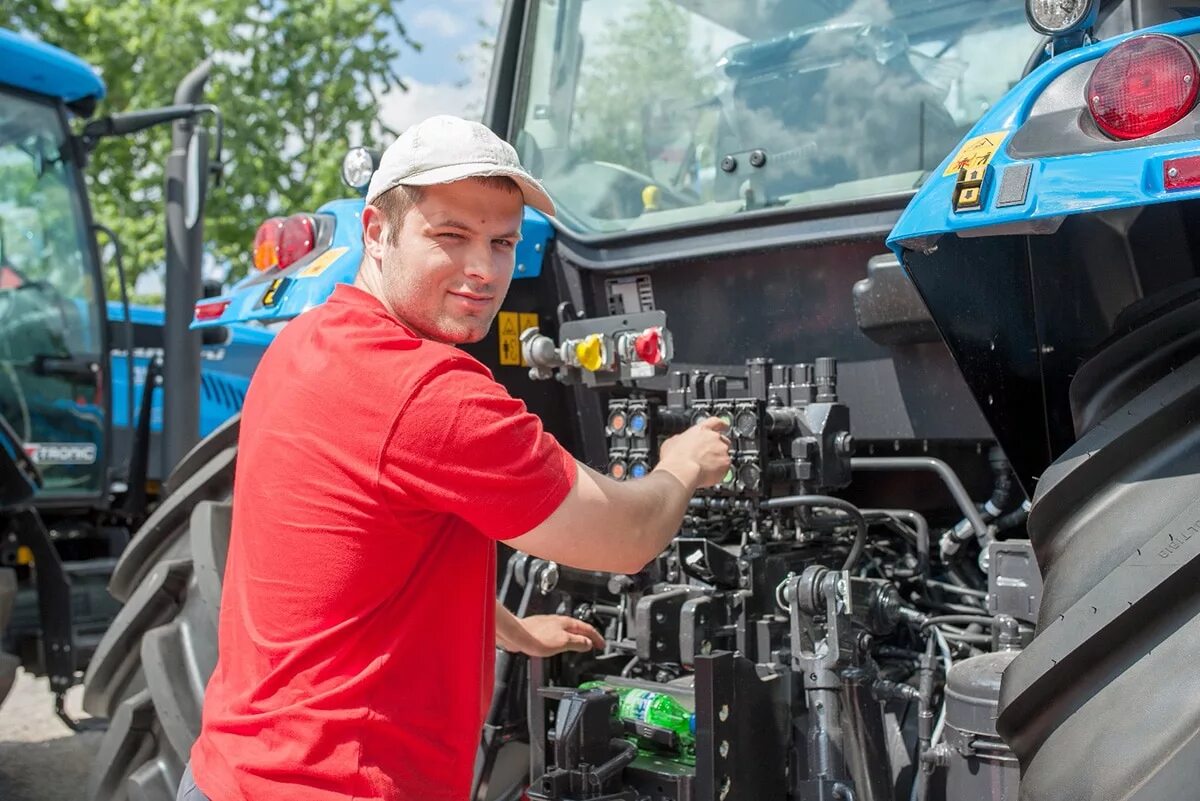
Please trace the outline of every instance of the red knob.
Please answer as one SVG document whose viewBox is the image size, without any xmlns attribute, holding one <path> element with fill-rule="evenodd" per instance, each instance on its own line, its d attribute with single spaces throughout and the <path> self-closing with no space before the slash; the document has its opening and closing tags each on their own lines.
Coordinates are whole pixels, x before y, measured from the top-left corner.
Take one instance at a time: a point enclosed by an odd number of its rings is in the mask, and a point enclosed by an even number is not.
<svg viewBox="0 0 1200 801">
<path fill-rule="evenodd" d="M 663 360 L 661 331 L 656 327 L 651 327 L 644 331 L 635 338 L 634 349 L 639 358 L 651 365 L 659 365 Z"/>
</svg>

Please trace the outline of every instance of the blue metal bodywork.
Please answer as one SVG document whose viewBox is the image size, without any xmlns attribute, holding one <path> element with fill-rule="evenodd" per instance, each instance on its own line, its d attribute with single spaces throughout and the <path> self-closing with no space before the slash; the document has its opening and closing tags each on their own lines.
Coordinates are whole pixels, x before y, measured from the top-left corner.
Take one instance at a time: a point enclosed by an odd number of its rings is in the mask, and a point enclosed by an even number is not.
<svg viewBox="0 0 1200 801">
<path fill-rule="evenodd" d="M 342 199 L 322 205 L 317 212 L 323 224 L 332 225 L 332 235 L 326 247 L 319 248 L 295 264 L 283 270 L 274 269 L 261 273 L 253 273 L 236 284 L 227 295 L 206 299 L 203 303 L 228 304 L 220 315 L 208 320 L 194 322 L 192 328 L 206 328 L 240 322 L 272 323 L 286 321 L 323 302 L 332 292 L 335 284 L 353 282 L 362 258 L 361 215 L 364 204 L 363 199 Z M 522 226 L 522 238 L 517 247 L 514 280 L 532 279 L 540 276 L 547 243 L 554 235 L 548 218 L 526 206 Z"/>
<path fill-rule="evenodd" d="M 274 332 L 258 326 L 242 324 L 228 325 L 229 334 L 223 344 L 202 346 L 201 362 L 200 435 L 205 437 L 232 415 L 239 412 L 253 372 L 261 356 L 274 337 Z M 121 303 L 108 302 L 108 315 L 113 331 L 110 365 L 112 380 L 112 425 L 117 429 L 130 427 L 127 356 L 123 333 L 124 313 Z M 135 340 L 134 355 L 134 395 L 132 420 L 135 425 L 140 408 L 146 373 L 151 359 L 162 356 L 161 342 L 144 344 L 145 337 L 135 335 Z M 134 326 L 143 330 L 161 331 L 165 316 L 162 307 L 130 306 L 130 319 Z M 162 433 L 162 392 L 156 389 L 151 410 L 151 433 Z"/>
<path fill-rule="evenodd" d="M 68 104 L 90 97 L 98 101 L 105 96 L 105 86 L 94 70 L 82 60 L 54 46 L 20 36 L 10 31 L 0 29 L 0 63 L 5 66 L 0 73 L 0 83 L 37 94 L 59 98 Z"/>
<path fill-rule="evenodd" d="M 1053 82 L 1080 64 L 1095 61 L 1124 40 L 1154 32 L 1182 37 L 1200 34 L 1200 19 L 1188 19 L 1123 35 L 1065 53 L 1046 62 L 1006 94 L 974 127 L 963 143 L 977 136 L 1005 132 L 1005 139 L 989 161 L 991 188 L 980 211 L 955 212 L 951 205 L 958 172 L 945 175 L 959 152 L 951 153 L 918 192 L 890 234 L 889 245 L 900 254 L 906 243 L 919 250 L 941 234 L 977 236 L 1005 233 L 1006 226 L 1020 233 L 1033 233 L 1028 223 L 1040 223 L 1049 231 L 1065 216 L 1183 200 L 1200 197 L 1200 189 L 1165 190 L 1162 165 L 1166 160 L 1200 154 L 1200 143 L 1197 139 L 1151 140 L 1126 148 L 1024 159 L 1013 157 L 1008 149 L 1014 134 L 1027 121 L 1036 102 Z M 1027 163 L 1032 167 L 1024 202 L 997 209 L 997 178 L 1008 166 Z"/>
</svg>

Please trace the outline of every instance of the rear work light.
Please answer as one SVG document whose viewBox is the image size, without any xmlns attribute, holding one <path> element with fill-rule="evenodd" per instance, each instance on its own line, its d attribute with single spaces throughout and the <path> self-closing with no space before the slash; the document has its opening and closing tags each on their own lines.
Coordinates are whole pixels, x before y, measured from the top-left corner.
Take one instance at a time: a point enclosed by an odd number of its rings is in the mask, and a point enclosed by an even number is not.
<svg viewBox="0 0 1200 801">
<path fill-rule="evenodd" d="M 315 246 L 315 225 L 311 216 L 303 214 L 297 214 L 285 219 L 280 232 L 278 248 L 278 265 L 282 269 L 290 266 L 311 252 Z"/>
<path fill-rule="evenodd" d="M 261 224 L 255 235 L 253 249 L 253 260 L 254 266 L 257 270 L 264 271 L 278 265 L 278 248 L 280 232 L 284 224 L 284 217 L 272 217 Z"/>
<path fill-rule="evenodd" d="M 1157 133 L 1182 119 L 1194 106 L 1200 81 L 1196 58 L 1188 45 L 1176 38 L 1159 34 L 1149 34 L 1128 39 L 1115 47 L 1099 60 L 1087 86 L 1087 104 L 1093 118 L 1100 129 L 1113 138 L 1125 140 L 1135 139 Z"/>
<path fill-rule="evenodd" d="M 313 218 L 306 214 L 296 214 L 289 217 L 273 217 L 261 224 L 255 235 L 253 259 L 255 268 L 262 272 L 275 267 L 285 268 L 295 263 L 311 252 L 315 246 L 315 223 Z"/>
<path fill-rule="evenodd" d="M 216 319 L 221 317 L 232 301 L 226 300 L 197 303 L 194 308 L 194 317 L 195 321 L 207 321 Z"/>
</svg>

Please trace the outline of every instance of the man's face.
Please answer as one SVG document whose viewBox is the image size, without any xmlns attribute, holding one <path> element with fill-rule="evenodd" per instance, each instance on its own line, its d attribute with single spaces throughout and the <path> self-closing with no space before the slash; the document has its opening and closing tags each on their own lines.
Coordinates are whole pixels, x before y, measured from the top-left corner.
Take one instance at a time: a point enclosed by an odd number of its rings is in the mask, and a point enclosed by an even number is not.
<svg viewBox="0 0 1200 801">
<path fill-rule="evenodd" d="M 469 180 L 424 187 L 421 199 L 398 221 L 388 220 L 371 205 L 364 210 L 364 243 L 369 255 L 378 260 L 381 270 L 375 291 L 396 317 L 423 337 L 448 344 L 472 343 L 484 338 L 509 288 L 515 265 L 515 247 L 521 227 L 523 200 L 520 193 Z"/>
</svg>

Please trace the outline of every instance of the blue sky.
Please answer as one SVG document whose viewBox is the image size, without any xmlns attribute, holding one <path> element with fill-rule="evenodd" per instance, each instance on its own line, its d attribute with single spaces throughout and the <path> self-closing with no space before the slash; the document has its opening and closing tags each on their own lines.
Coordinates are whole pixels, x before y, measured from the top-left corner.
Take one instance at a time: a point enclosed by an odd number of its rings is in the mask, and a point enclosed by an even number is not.
<svg viewBox="0 0 1200 801">
<path fill-rule="evenodd" d="M 400 0 L 398 10 L 411 38 L 423 45 L 420 53 L 405 48 L 395 64 L 396 71 L 408 83 L 409 91 L 388 93 L 380 117 L 394 129 L 399 130 L 432 114 L 451 113 L 467 116 L 477 115 L 482 109 L 486 87 L 487 65 L 480 60 L 479 42 L 483 37 L 494 38 L 502 6 L 501 0 Z"/>
</svg>

